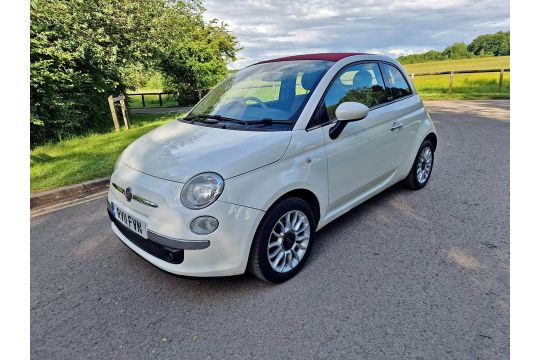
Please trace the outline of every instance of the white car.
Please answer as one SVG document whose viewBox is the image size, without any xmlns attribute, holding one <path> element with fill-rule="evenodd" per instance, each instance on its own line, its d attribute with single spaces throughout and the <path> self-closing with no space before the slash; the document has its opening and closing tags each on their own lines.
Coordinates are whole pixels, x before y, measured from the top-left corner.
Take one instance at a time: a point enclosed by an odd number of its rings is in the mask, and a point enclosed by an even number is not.
<svg viewBox="0 0 540 360">
<path fill-rule="evenodd" d="M 423 188 L 430 178 L 437 141 L 436 131 L 419 95 L 400 64 L 387 56 L 355 53 L 328 53 L 293 56 L 260 62 L 240 70 L 210 91 L 187 115 L 160 127 L 134 141 L 119 158 L 112 177 L 108 198 L 108 210 L 113 231 L 128 247 L 159 268 L 175 274 L 206 277 L 242 274 L 247 269 L 260 278 L 272 282 L 282 282 L 294 276 L 304 265 L 314 244 L 315 232 L 364 201 L 400 181 L 413 190 Z"/>
</svg>

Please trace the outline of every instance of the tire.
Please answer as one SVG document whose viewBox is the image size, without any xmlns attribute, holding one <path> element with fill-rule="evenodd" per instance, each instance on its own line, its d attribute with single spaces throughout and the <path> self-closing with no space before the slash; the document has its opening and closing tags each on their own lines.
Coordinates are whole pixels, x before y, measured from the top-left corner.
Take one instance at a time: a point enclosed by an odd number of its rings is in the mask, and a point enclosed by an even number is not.
<svg viewBox="0 0 540 360">
<path fill-rule="evenodd" d="M 314 238 L 316 225 L 313 210 L 306 201 L 296 197 L 291 197 L 283 200 L 272 206 L 262 219 L 254 237 L 249 257 L 248 268 L 252 274 L 265 281 L 273 283 L 280 283 L 288 280 L 296 275 L 302 268 L 310 254 Z M 298 232 L 294 230 L 294 226 L 289 229 L 284 225 L 298 225 Z M 290 213 L 290 222 L 287 224 L 287 217 Z M 296 222 L 293 220 L 296 213 Z M 283 254 L 281 258 L 279 252 Z M 279 257 L 281 261 L 276 261 Z M 279 234 L 281 237 L 275 236 Z"/>
<path fill-rule="evenodd" d="M 434 161 L 434 147 L 430 140 L 424 140 L 419 149 L 414 162 L 410 171 L 407 177 L 403 180 L 403 184 L 407 187 L 414 190 L 419 190 L 426 186 L 430 178 L 432 172 Z M 426 155 L 428 152 L 431 156 L 430 157 L 430 162 L 428 161 L 429 157 L 426 160 Z M 419 173 L 420 170 L 421 176 Z M 425 172 L 427 169 L 427 173 Z"/>
</svg>

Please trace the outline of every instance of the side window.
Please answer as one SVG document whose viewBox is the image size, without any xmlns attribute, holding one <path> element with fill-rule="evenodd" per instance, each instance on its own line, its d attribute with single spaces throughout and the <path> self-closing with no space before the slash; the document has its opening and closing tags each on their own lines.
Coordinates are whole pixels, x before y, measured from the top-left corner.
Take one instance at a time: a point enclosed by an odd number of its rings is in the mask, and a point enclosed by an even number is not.
<svg viewBox="0 0 540 360">
<path fill-rule="evenodd" d="M 330 86 L 328 91 L 324 98 L 324 102 L 328 115 L 328 121 L 336 120 L 335 111 L 339 104 L 350 101 L 361 103 L 369 107 L 373 107 L 386 101 L 387 98 L 381 73 L 376 63 L 363 63 L 353 65 L 342 70 L 338 76 Z"/>
<path fill-rule="evenodd" d="M 412 94 L 412 91 L 402 73 L 395 67 L 391 65 L 383 63 L 381 66 L 384 76 L 385 81 L 387 86 L 391 92 L 393 99 L 396 99 Z"/>
</svg>

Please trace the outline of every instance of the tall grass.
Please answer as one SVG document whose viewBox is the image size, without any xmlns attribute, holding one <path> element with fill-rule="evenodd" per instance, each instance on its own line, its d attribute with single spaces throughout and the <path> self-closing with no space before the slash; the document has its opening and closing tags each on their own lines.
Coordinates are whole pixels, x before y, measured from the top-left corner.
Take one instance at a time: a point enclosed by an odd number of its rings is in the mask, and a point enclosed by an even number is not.
<svg viewBox="0 0 540 360">
<path fill-rule="evenodd" d="M 453 89 L 451 95 L 449 89 L 450 75 L 420 76 L 415 77 L 413 81 L 417 90 L 424 99 L 506 99 L 510 97 L 510 73 L 504 73 L 502 91 L 498 92 L 499 84 L 499 73 L 478 73 L 476 74 L 454 74 Z"/>
<path fill-rule="evenodd" d="M 449 87 L 450 75 L 419 76 L 415 76 L 413 81 L 420 95 L 425 99 L 506 99 L 510 97 L 510 72 L 505 72 L 503 80 L 502 92 L 498 92 L 499 77 L 499 73 L 454 74 L 454 78 L 452 95 L 449 91 Z M 404 65 L 409 74 L 415 74 L 427 72 L 467 70 L 496 69 L 510 68 L 510 56 L 502 56 L 500 57 L 488 57 L 430 62 Z"/>
</svg>

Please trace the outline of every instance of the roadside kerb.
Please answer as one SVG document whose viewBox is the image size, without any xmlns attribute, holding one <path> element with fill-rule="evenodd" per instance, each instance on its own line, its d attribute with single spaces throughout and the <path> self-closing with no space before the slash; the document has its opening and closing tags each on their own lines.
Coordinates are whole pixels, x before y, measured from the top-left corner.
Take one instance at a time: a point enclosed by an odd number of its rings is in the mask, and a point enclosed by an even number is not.
<svg viewBox="0 0 540 360">
<path fill-rule="evenodd" d="M 31 193 L 30 200 L 30 208 L 33 209 L 44 206 L 47 206 L 63 202 L 67 200 L 71 200 L 79 198 L 82 198 L 100 191 L 107 190 L 111 178 L 107 177 L 88 181 L 56 189 Z"/>
</svg>

